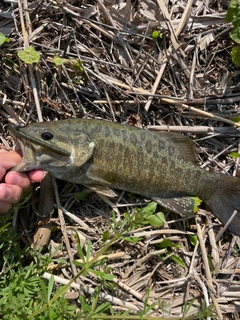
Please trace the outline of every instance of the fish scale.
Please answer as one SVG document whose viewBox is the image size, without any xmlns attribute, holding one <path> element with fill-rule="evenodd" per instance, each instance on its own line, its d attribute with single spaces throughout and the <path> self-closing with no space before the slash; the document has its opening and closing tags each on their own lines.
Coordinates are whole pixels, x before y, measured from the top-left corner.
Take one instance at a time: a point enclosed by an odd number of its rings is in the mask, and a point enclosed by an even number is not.
<svg viewBox="0 0 240 320">
<path fill-rule="evenodd" d="M 155 199 L 160 204 L 173 211 L 184 214 L 193 212 L 193 201 L 187 196 L 197 196 L 203 200 L 223 224 L 227 223 L 235 210 L 240 211 L 240 179 L 217 173 L 212 173 L 200 168 L 195 162 L 195 151 L 193 142 L 188 138 L 175 133 L 162 133 L 152 132 L 134 127 L 106 121 L 85 119 L 69 119 L 65 120 L 30 124 L 24 127 L 10 124 L 9 128 L 13 135 L 20 145 L 23 155 L 22 162 L 12 170 L 23 172 L 35 169 L 41 169 L 49 172 L 57 178 L 72 182 L 83 184 L 97 192 L 111 195 L 111 188 L 132 192 Z M 239 211 L 227 228 L 232 232 L 240 236 L 240 216 Z"/>
</svg>

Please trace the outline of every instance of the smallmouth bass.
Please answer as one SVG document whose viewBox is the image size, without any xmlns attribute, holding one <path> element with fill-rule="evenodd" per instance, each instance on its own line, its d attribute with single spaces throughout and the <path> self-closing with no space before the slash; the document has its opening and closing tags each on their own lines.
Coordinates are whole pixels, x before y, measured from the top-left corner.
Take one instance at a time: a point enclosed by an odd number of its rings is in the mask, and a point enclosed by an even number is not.
<svg viewBox="0 0 240 320">
<path fill-rule="evenodd" d="M 174 133 L 156 133 L 134 127 L 101 120 L 77 119 L 64 120 L 29 124 L 23 128 L 18 125 L 9 124 L 9 129 L 19 144 L 23 155 L 22 162 L 11 170 L 23 172 L 35 169 L 40 169 L 50 172 L 54 177 L 75 183 L 80 183 L 98 192 L 111 195 L 111 188 L 136 193 L 154 199 L 163 206 L 173 211 L 184 214 L 193 213 L 193 201 L 187 196 L 197 196 L 205 202 L 213 213 L 223 224 L 227 223 L 235 210 L 240 211 L 240 179 L 219 173 L 207 172 L 195 164 L 195 150 L 193 142 L 187 137 Z M 240 215 L 238 212 L 227 229 L 235 234 L 240 236 Z"/>
</svg>

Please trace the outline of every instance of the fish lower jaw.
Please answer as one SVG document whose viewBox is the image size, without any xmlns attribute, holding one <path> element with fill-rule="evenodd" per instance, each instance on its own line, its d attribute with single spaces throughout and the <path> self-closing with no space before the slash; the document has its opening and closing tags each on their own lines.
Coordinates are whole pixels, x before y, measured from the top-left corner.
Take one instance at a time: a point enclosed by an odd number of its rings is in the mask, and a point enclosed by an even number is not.
<svg viewBox="0 0 240 320">
<path fill-rule="evenodd" d="M 38 166 L 31 163 L 29 163 L 21 162 L 20 164 L 12 168 L 11 171 L 22 172 L 26 172 L 31 170 L 38 169 Z"/>
</svg>

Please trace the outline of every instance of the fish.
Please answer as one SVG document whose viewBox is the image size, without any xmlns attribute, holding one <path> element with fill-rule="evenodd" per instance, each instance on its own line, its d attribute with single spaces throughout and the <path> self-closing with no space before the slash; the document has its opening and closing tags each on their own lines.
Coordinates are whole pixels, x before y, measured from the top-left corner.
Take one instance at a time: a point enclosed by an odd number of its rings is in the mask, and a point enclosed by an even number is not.
<svg viewBox="0 0 240 320">
<path fill-rule="evenodd" d="M 31 123 L 25 126 L 9 123 L 9 129 L 12 135 L 19 145 L 22 155 L 22 162 L 11 170 L 25 172 L 35 169 L 41 169 L 50 173 L 56 178 L 83 185 L 97 192 L 111 196 L 115 194 L 112 189 L 117 189 L 141 195 L 156 201 L 169 210 L 185 215 L 193 213 L 194 202 L 191 197 L 196 196 L 202 200 L 219 220 L 223 224 L 229 223 L 228 230 L 236 235 L 240 235 L 240 178 L 219 173 L 206 171 L 196 164 L 196 151 L 193 141 L 189 138 L 180 134 L 165 132 L 160 133 L 114 122 L 95 119 L 83 119 L 72 118 L 63 120 L 35 123 Z"/>
</svg>

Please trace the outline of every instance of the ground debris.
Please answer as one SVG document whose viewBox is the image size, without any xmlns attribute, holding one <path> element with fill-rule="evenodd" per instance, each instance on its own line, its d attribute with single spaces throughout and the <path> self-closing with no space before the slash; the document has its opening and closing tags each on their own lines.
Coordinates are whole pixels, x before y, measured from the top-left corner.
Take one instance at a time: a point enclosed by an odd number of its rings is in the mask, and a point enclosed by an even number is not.
<svg viewBox="0 0 240 320">
<path fill-rule="evenodd" d="M 239 152 L 239 132 L 237 126 L 230 126 L 240 115 L 240 81 L 238 68 L 233 64 L 229 53 L 234 43 L 230 37 L 231 25 L 225 21 L 228 1 L 178 1 L 166 2 L 161 0 L 127 1 L 65 1 L 46 0 L 42 1 L 2 1 L 0 5 L 0 32 L 10 38 L 10 42 L 1 45 L 0 102 L 2 107 L 0 111 L 1 143 L 6 149 L 13 146 L 12 140 L 7 131 L 7 114 L 24 124 L 30 121 L 45 121 L 76 117 L 98 118 L 125 123 L 154 130 L 179 131 L 194 139 L 199 152 L 198 160 L 200 165 L 206 169 L 233 175 L 238 175 L 238 162 L 227 156 L 231 152 Z M 195 299 L 189 310 L 191 316 L 205 300 L 206 306 L 213 304 L 216 309 L 218 319 L 238 319 L 236 315 L 240 313 L 239 292 L 240 288 L 239 239 L 225 232 L 222 236 L 220 223 L 202 207 L 196 217 L 181 217 L 167 212 L 167 223 L 163 228 L 154 229 L 149 226 L 128 231 L 127 237 L 140 239 L 136 242 L 129 242 L 120 237 L 100 259 L 107 258 L 106 263 L 115 277 L 113 281 L 117 287 L 114 292 L 104 287 L 99 295 L 102 300 L 111 302 L 116 310 L 130 309 L 134 312 L 143 308 L 146 291 L 150 289 L 148 304 L 155 302 L 161 304 L 161 310 L 154 308 L 152 316 L 168 315 L 180 318 L 188 301 Z M 61 247 L 56 256 L 66 259 L 67 264 L 50 265 L 44 277 L 49 280 L 50 273 L 55 272 L 55 282 L 64 284 L 78 272 L 72 260 L 80 260 L 77 248 L 79 243 L 85 253 L 88 240 L 92 242 L 91 258 L 95 257 L 104 244 L 103 235 L 108 229 L 111 240 L 114 236 L 114 227 L 111 219 L 113 211 L 117 222 L 124 219 L 124 214 L 147 204 L 147 200 L 134 199 L 123 193 L 117 193 L 118 201 L 85 192 L 84 187 L 58 182 L 61 206 L 57 206 L 62 222 L 53 211 L 49 220 L 55 231 L 50 234 L 52 247 Z M 34 239 L 40 224 L 35 209 L 31 208 L 32 215 L 25 209 L 21 209 L 21 223 L 32 227 L 25 240 Z M 83 277 L 71 285 L 79 292 L 90 296 L 100 281 L 92 272 L 88 278 Z M 30 45 L 40 54 L 40 61 L 29 66 L 18 58 L 17 53 Z M 158 246 L 166 239 L 179 246 L 163 249 Z M 160 34 L 156 40 L 152 38 L 153 30 Z M 195 235 L 199 240 L 193 245 L 192 239 Z M 84 195 L 87 199 L 79 200 Z"/>
</svg>

